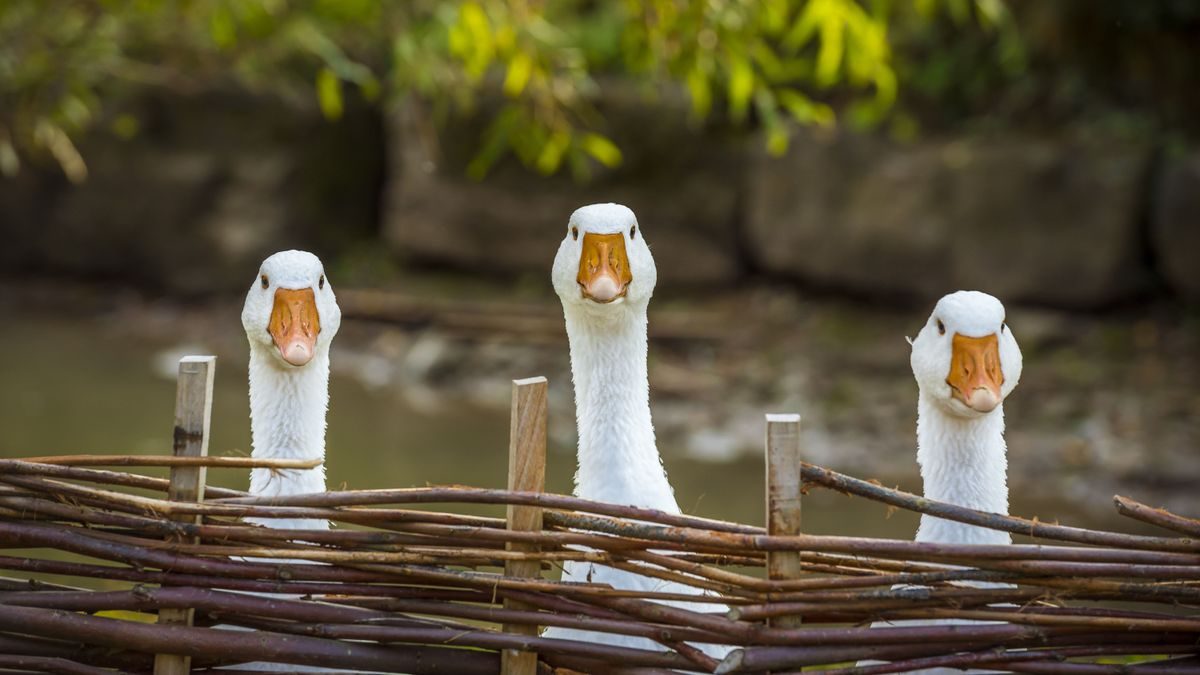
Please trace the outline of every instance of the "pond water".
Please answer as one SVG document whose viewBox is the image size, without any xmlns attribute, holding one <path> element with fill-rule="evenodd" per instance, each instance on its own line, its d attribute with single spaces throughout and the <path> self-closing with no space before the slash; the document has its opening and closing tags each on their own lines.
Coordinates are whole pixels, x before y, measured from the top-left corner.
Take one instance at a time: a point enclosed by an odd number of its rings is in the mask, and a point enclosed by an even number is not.
<svg viewBox="0 0 1200 675">
<path fill-rule="evenodd" d="M 103 322 L 90 319 L 69 320 L 34 316 L 11 322 L 0 335 L 0 457 L 82 453 L 161 454 L 170 453 L 174 392 L 172 344 L 151 339 L 134 339 L 107 329 Z M 508 411 L 457 405 L 433 413 L 416 410 L 392 389 L 367 387 L 335 372 L 331 382 L 327 467 L 330 487 L 379 488 L 451 483 L 503 488 L 506 476 Z M 721 463 L 691 459 L 668 442 L 662 449 L 669 474 L 684 512 L 754 524 L 762 523 L 763 469 L 759 459 L 742 457 Z M 889 516 L 882 505 L 817 490 L 805 501 L 804 524 L 809 533 L 911 538 L 918 518 L 902 511 Z M 210 451 L 214 455 L 248 455 L 250 450 L 245 355 L 232 337 L 218 358 Z M 1083 525 L 1116 525 L 1116 516 L 1082 512 L 1070 501 L 1030 501 L 1018 492 L 1013 497 L 1014 512 Z M 547 489 L 569 494 L 574 467 L 573 449 L 552 442 L 548 464 Z M 246 470 L 209 470 L 210 483 L 244 490 L 249 480 Z M 913 489 L 920 487 L 910 474 L 889 482 Z"/>
</svg>

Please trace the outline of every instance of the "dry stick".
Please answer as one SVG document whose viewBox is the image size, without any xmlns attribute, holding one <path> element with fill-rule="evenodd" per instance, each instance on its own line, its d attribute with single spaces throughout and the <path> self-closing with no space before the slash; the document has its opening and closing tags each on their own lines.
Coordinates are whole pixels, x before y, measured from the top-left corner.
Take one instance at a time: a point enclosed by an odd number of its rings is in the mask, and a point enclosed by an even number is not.
<svg viewBox="0 0 1200 675">
<path fill-rule="evenodd" d="M 1122 534 L 1065 526 L 1044 524 L 1017 517 L 982 512 L 924 498 L 903 491 L 890 489 L 804 462 L 802 469 L 804 480 L 840 491 L 861 496 L 909 510 L 941 518 L 1037 538 L 1053 539 L 1087 544 L 1169 551 L 1200 552 L 1200 541 L 1183 538 L 1167 538 Z"/>
<path fill-rule="evenodd" d="M 1147 664 L 1141 666 L 1120 664 L 1077 663 L 1067 662 L 1063 663 L 1029 662 L 1013 662 L 1004 666 L 1011 672 L 1035 673 L 1041 675 L 1136 675 L 1140 673 L 1159 675 L 1200 675 L 1200 666 L 1195 665 L 1173 666 L 1159 666 Z"/>
<path fill-rule="evenodd" d="M 613 560 L 605 564 L 611 567 L 631 572 L 641 576 L 651 577 L 713 592 L 721 593 L 727 597 L 740 597 L 753 601 L 760 601 L 764 599 L 763 595 L 757 592 L 744 590 L 737 586 L 726 583 L 710 581 L 705 578 L 653 566 Z"/>
<path fill-rule="evenodd" d="M 172 515 L 195 515 L 237 517 L 285 517 L 329 519 L 352 523 L 385 523 L 389 521 L 406 521 L 427 522 L 474 527 L 502 527 L 504 522 L 500 519 L 424 511 L 397 509 L 348 509 L 288 507 L 234 506 L 220 504 L 215 500 L 200 504 L 187 504 L 85 487 L 60 481 L 28 476 L 7 475 L 0 473 L 0 481 L 32 490 L 67 496 L 79 502 L 136 514 Z"/>
<path fill-rule="evenodd" d="M 132 487 L 166 492 L 169 486 L 169 480 L 119 472 L 44 464 L 32 463 L 21 460 L 0 459 L 0 474 L 9 475 L 48 476 L 58 478 L 78 480 L 91 483 Z M 239 497 L 248 494 L 241 491 L 208 486 L 205 494 L 219 497 Z"/>
<path fill-rule="evenodd" d="M 915 611 L 900 610 L 881 612 L 884 617 L 890 619 L 919 619 L 934 618 L 975 619 L 987 621 L 1001 621 L 1018 624 L 1052 626 L 1067 626 L 1105 628 L 1121 628 L 1133 632 L 1191 632 L 1200 633 L 1200 621 L 1165 617 L 1152 619 L 1120 617 L 1068 616 L 1050 616 L 992 609 L 962 610 L 947 610 L 932 608 Z"/>
<path fill-rule="evenodd" d="M 323 464 L 323 459 L 290 459 L 218 456 L 175 456 L 80 454 L 18 458 L 18 461 L 65 466 L 109 466 L 162 467 L 193 466 L 225 468 L 313 469 Z"/>
<path fill-rule="evenodd" d="M 1028 552 L 1036 555 L 1042 547 L 931 544 L 892 540 L 875 540 L 862 538 L 797 536 L 784 538 L 754 537 L 721 533 L 698 532 L 676 528 L 660 528 L 595 516 L 567 516 L 563 514 L 547 514 L 547 519 L 567 523 L 576 528 L 589 529 L 620 535 L 627 534 L 649 539 L 660 538 L 667 541 L 686 542 L 696 541 L 713 542 L 741 539 L 742 545 L 770 550 L 790 550 L 803 545 L 814 548 L 852 552 L 869 552 L 875 555 L 896 556 L 907 555 L 915 558 L 965 562 L 979 567 L 1005 571 L 1009 569 L 1004 562 L 992 563 L 988 560 L 1016 557 Z M 1037 572 L 1043 574 L 1112 575 L 1112 568 L 1094 567 L 1081 563 L 1073 566 L 1056 565 Z M 1175 588 L 1170 591 L 1183 597 L 1200 597 L 1192 593 L 1200 589 Z M 1144 586 L 1142 595 L 1152 596 L 1167 592 L 1157 587 Z M 1017 561 L 1020 571 L 1035 573 L 1032 563 Z M 1096 588 L 1103 584 L 1094 581 L 1087 584 L 1081 581 L 1080 586 Z M 1055 586 L 1061 586 L 1062 579 Z"/>
<path fill-rule="evenodd" d="M 363 669 L 414 674 L 454 672 L 464 675 L 492 675 L 499 669 L 496 654 L 438 647 L 416 647 L 396 648 L 262 632 L 254 633 L 170 625 L 156 625 L 87 616 L 69 612 L 0 605 L 0 630 L 9 630 L 37 636 L 71 635 L 73 639 L 93 644 L 154 653 L 169 650 L 192 656 L 219 654 L 232 660 L 245 661 L 263 660 L 289 664 Z"/>
<path fill-rule="evenodd" d="M 547 423 L 547 380 L 543 377 L 512 381 L 512 392 L 508 468 L 508 487 L 509 491 L 543 492 L 545 479 Z M 506 649 L 501 652 L 501 675 L 532 675 L 536 674 L 538 657 L 536 652 Z M 542 512 L 541 508 L 509 504 L 507 508 L 507 529 L 511 531 L 540 531 L 542 527 Z M 540 576 L 540 564 L 526 560 L 513 559 L 505 562 L 504 576 L 518 578 L 536 578 Z M 518 624 L 504 624 L 503 631 L 515 635 L 536 637 L 539 633 L 538 625 Z M 509 542 L 506 553 L 537 553 L 537 546 Z M 503 606 L 510 610 L 521 610 L 527 607 L 506 599 Z"/>
<path fill-rule="evenodd" d="M 956 557 L 1006 559 L 1024 556 L 1053 559 L 1079 559 L 1087 549 L 1039 546 L 996 546 L 928 544 L 897 540 L 876 540 L 848 537 L 771 537 L 673 527 L 659 527 L 598 516 L 546 513 L 546 521 L 558 525 L 634 537 L 725 549 L 794 550 L 812 547 L 820 550 L 892 556 L 915 556 L 931 559 L 952 560 Z M 313 509 L 301 507 L 232 507 L 219 500 L 201 505 L 179 504 L 99 490 L 92 490 L 56 481 L 39 481 L 11 476 L 0 476 L 0 481 L 40 489 L 63 491 L 74 496 L 95 498 L 107 501 L 113 506 L 169 513 L 197 513 L 232 516 L 330 517 L 351 522 L 367 522 L 391 518 L 420 520 L 463 519 L 449 514 L 385 509 Z M 1147 546 L 1153 550 L 1175 548 L 1187 551 L 1200 549 L 1200 542 L 1184 539 L 1169 539 L 1080 530 L 1098 537 L 1109 537 L 1113 545 L 1130 547 Z M 1033 524 L 1033 534 L 1052 536 L 1055 530 L 1079 530 L 1075 528 Z M 524 504 L 539 504 L 539 500 L 523 494 L 502 501 Z M 285 502 L 323 495 L 312 495 L 276 500 Z M 480 497 L 479 490 L 467 489 L 474 497 Z M 496 501 L 497 494 L 492 494 L 486 501 Z M 503 497 L 505 491 L 482 491 L 499 494 Z M 971 512 L 987 518 L 993 515 Z M 629 507 L 612 507 L 616 510 Z"/>
<path fill-rule="evenodd" d="M 998 516 L 921 498 L 904 492 L 885 488 L 805 463 L 803 470 L 805 479 L 833 488 L 905 508 L 949 519 L 1037 537 L 1075 541 L 1092 544 L 1109 544 L 1120 547 L 1140 547 L 1157 550 L 1199 551 L 1200 545 L 1192 540 L 1143 537 L 1037 523 L 1019 518 Z M 674 516 L 651 510 L 609 505 L 557 495 L 533 494 L 512 494 L 505 491 L 455 487 L 401 489 L 329 493 L 274 499 L 274 503 L 319 503 L 323 505 L 342 503 L 376 503 L 457 501 L 467 503 L 520 503 L 551 508 L 568 508 L 684 527 L 695 527 L 716 532 L 735 532 L 750 534 L 761 532 L 759 528 L 685 516 Z M 0 460 L 0 470 L 12 465 L 16 473 L 28 473 L 31 467 L 38 471 L 64 467 L 34 465 L 16 460 Z M 269 500 L 273 498 L 241 498 L 237 502 Z"/>
<path fill-rule="evenodd" d="M 829 675 L 874 675 L 934 668 L 962 668 L 972 666 L 1005 666 L 1023 661 L 1054 660 L 1091 656 L 1107 656 L 1144 654 L 1148 648 L 1145 644 L 1135 645 L 1112 645 L 1079 647 L 1013 652 L 1000 648 L 979 652 L 972 652 L 893 661 L 888 663 L 848 668 L 835 668 L 816 671 Z M 1154 648 L 1162 653 L 1190 653 L 1192 648 L 1185 646 L 1166 646 Z"/>
<path fill-rule="evenodd" d="M 366 640 L 393 643 L 456 645 L 484 649 L 532 651 L 604 659 L 632 665 L 672 668 L 690 668 L 691 664 L 687 659 L 675 653 L 645 650 L 579 641 L 525 636 L 486 630 L 458 630 L 442 628 L 416 628 L 379 625 L 319 623 L 309 624 L 286 624 L 247 620 L 246 625 L 269 626 L 275 631 L 348 640 Z"/>
<path fill-rule="evenodd" d="M 1200 589 L 1176 586 L 1156 585 L 1118 584 L 1113 582 L 1079 579 L 1032 579 L 1025 579 L 1026 582 L 1050 587 L 1084 590 L 1099 592 L 1117 591 L 1126 596 L 1149 599 L 1161 598 L 1166 599 L 1173 598 L 1187 600 L 1200 596 Z M 445 580 L 448 573 L 453 577 L 453 573 L 424 570 L 386 568 L 390 571 L 412 577 L 422 577 L 433 580 L 440 579 Z M 657 597 L 661 599 L 674 599 L 674 596 L 642 594 L 642 597 Z M 561 589 L 565 592 L 593 592 L 586 589 L 575 588 L 573 589 Z M 479 578 L 488 580 L 482 583 L 490 584 L 495 583 L 487 576 Z M 1078 573 L 1088 571 L 1082 568 L 1074 571 Z M 46 530 L 34 530 L 46 534 Z"/>
<path fill-rule="evenodd" d="M 434 600 L 447 603 L 464 602 L 490 604 L 492 595 L 479 591 L 460 589 L 396 586 L 379 583 L 335 583 L 283 581 L 265 581 L 163 572 L 155 572 L 122 567 L 87 565 L 80 563 L 5 557 L 0 556 L 0 568 L 20 569 L 36 573 L 56 574 L 153 584 L 196 587 L 265 593 L 297 595 L 329 595 L 349 593 L 359 596 L 370 596 L 385 599 L 403 599 Z M 26 593 L 28 589 L 4 591 L 10 593 Z M 35 592 L 42 593 L 59 590 L 53 587 Z"/>
<path fill-rule="evenodd" d="M 279 530 L 253 525 L 199 525 L 79 507 L 38 499 L 0 495 L 0 503 L 11 507 L 27 518 L 33 513 L 91 524 L 119 526 L 149 535 L 198 537 L 208 540 L 256 542 L 263 540 L 290 540 L 328 544 L 337 544 L 361 546 L 426 543 L 457 547 L 503 545 L 487 541 L 481 542 L 469 537 L 443 537 L 374 531 Z"/>
<path fill-rule="evenodd" d="M 393 490 L 373 490 L 323 493 L 276 498 L 243 498 L 218 501 L 225 503 L 335 506 L 350 504 L 457 502 L 466 503 L 517 503 L 606 515 L 658 523 L 675 527 L 696 528 L 714 532 L 757 534 L 761 529 L 720 521 L 667 514 L 655 510 L 623 507 L 558 495 L 519 493 L 466 487 L 433 487 Z M 1146 537 L 1040 523 L 1016 517 L 981 512 L 887 488 L 809 464 L 803 463 L 801 472 L 805 480 L 835 489 L 914 511 L 942 518 L 1034 537 L 1098 545 L 1168 551 L 1200 552 L 1200 541 L 1180 538 Z M 769 547 L 764 550 L 788 550 Z"/>
<path fill-rule="evenodd" d="M 560 513 L 546 513 L 545 520 L 552 525 L 592 531 L 617 536 L 625 536 L 718 549 L 751 550 L 765 551 L 815 549 L 820 551 L 927 560 L 948 560 L 973 559 L 1006 560 L 1027 558 L 1041 560 L 1088 560 L 1088 554 L 1095 551 L 1098 558 L 1110 554 L 1112 550 L 1040 545 L 962 545 L 854 537 L 805 535 L 782 537 L 704 531 L 688 528 L 663 527 L 602 516 Z M 1193 561 L 1197 558 L 1190 554 L 1179 559 Z M 1175 556 L 1168 552 L 1154 552 L 1154 555 Z M 1190 540 L 1161 540 L 1146 538 L 1158 541 L 1173 542 Z M 1137 542 L 1125 543 L 1132 548 Z"/>
<path fill-rule="evenodd" d="M 588 597 L 589 602 L 628 612 L 645 620 L 693 627 L 708 630 L 723 635 L 725 643 L 780 645 L 902 644 L 917 641 L 944 641 L 951 642 L 987 639 L 1021 641 L 1059 634 L 1070 629 L 999 625 L 983 626 L 920 626 L 892 628 L 856 628 L 784 629 L 768 628 L 645 601 L 605 597 Z"/>
<path fill-rule="evenodd" d="M 216 356 L 185 356 L 179 362 L 173 438 L 173 452 L 176 458 L 200 459 L 207 455 L 208 447 Z M 172 501 L 203 502 L 207 468 L 202 465 L 179 465 L 171 468 L 168 499 Z M 156 654 L 154 675 L 187 675 L 190 671 L 190 656 L 169 651 Z M 192 626 L 193 610 L 185 607 L 164 610 L 158 614 L 158 625 Z M 200 516 L 185 516 L 172 518 L 178 521 L 199 524 Z"/>
<path fill-rule="evenodd" d="M 229 575 L 238 578 L 281 578 L 316 581 L 395 581 L 399 579 L 487 590 L 498 588 L 565 593 L 576 595 L 596 595 L 621 596 L 622 593 L 600 584 L 564 583 L 504 578 L 498 575 L 414 566 L 370 565 L 371 573 L 344 568 L 297 564 L 265 564 L 201 558 L 142 548 L 113 541 L 99 540 L 89 533 L 74 532 L 69 528 L 0 521 L 0 543 L 25 547 L 50 546 L 63 550 L 104 559 L 129 562 L 192 573 Z M 658 599 L 678 599 L 675 594 L 637 594 Z"/>
<path fill-rule="evenodd" d="M 26 668 L 40 672 L 60 673 L 64 675 L 111 675 L 112 671 L 102 668 L 88 666 L 61 658 L 32 656 L 13 656 L 0 654 L 0 667 L 6 671 L 17 668 Z"/>
<path fill-rule="evenodd" d="M 717 673 L 759 672 L 764 670 L 789 671 L 803 667 L 868 659 L 900 660 L 929 657 L 994 648 L 1008 644 L 1015 647 L 1024 647 L 993 638 L 949 644 L 940 644 L 935 641 L 914 642 L 907 644 L 869 646 L 864 645 L 776 647 L 759 647 L 736 650 L 725 660 Z M 1162 633 L 1131 635 L 1119 631 L 1106 633 L 1053 635 L 1033 639 L 1033 648 L 1103 644 L 1146 645 L 1142 648 L 1150 652 L 1162 646 L 1185 646 L 1196 650 L 1195 636 L 1187 633 Z"/>
<path fill-rule="evenodd" d="M 367 598 L 363 599 L 318 597 L 317 600 L 330 601 L 396 612 L 405 612 L 433 616 L 443 616 L 496 623 L 557 626 L 642 637 L 657 641 L 710 641 L 715 637 L 711 634 L 689 629 L 656 626 L 627 618 L 613 619 L 599 618 L 593 615 L 564 614 L 553 612 L 517 610 L 450 602 L 385 598 Z M 29 599 L 30 604 L 37 599 Z"/>
<path fill-rule="evenodd" d="M 27 635 L 17 635 L 0 633 L 0 654 L 26 656 L 37 656 L 61 658 L 75 663 L 85 663 L 112 668 L 119 668 L 125 671 L 146 671 L 152 668 L 153 656 L 106 648 L 83 645 L 79 643 L 31 637 Z"/>
<path fill-rule="evenodd" d="M 478 504 L 509 504 L 578 511 L 680 527 L 699 528 L 707 531 L 752 534 L 762 534 L 761 528 L 699 517 L 673 514 L 653 509 L 604 503 L 571 496 L 534 492 L 502 490 L 461 486 L 434 486 L 436 487 L 343 491 L 274 497 L 249 497 L 213 500 L 213 504 L 240 505 L 316 506 L 327 507 L 383 504 L 442 503 Z"/>
<path fill-rule="evenodd" d="M 766 529 L 769 536 L 793 536 L 801 534 L 801 503 L 802 483 L 799 469 L 801 460 L 800 437 L 800 416 L 792 414 L 782 415 L 767 414 L 766 419 L 766 491 Z M 801 553 L 797 551 L 768 551 L 766 557 L 767 576 L 770 581 L 790 581 L 799 579 L 802 574 Z M 793 629 L 801 625 L 801 616 L 772 616 L 767 625 Z M 768 594 L 768 604 L 778 596 Z"/>
<path fill-rule="evenodd" d="M 1189 518 L 1170 513 L 1164 509 L 1154 508 L 1132 499 L 1118 495 L 1114 499 L 1114 503 L 1119 513 L 1137 520 L 1195 537 L 1200 537 L 1200 519 Z"/>
<path fill-rule="evenodd" d="M 1077 587 L 1095 592 L 1118 592 L 1129 596 L 1150 599 L 1161 598 L 1168 599 L 1174 597 L 1185 599 L 1192 597 L 1200 593 L 1197 589 L 1182 587 L 1157 585 L 1153 586 L 1137 585 L 1083 580 L 1035 579 L 1027 582 L 1053 587 L 1072 589 Z M 428 573 L 405 569 L 404 573 L 408 575 L 433 574 L 435 578 L 437 573 Z M 646 593 L 642 597 L 652 597 Z M 590 592 L 576 589 L 577 592 Z M 42 530 L 42 535 L 47 532 Z"/>
</svg>

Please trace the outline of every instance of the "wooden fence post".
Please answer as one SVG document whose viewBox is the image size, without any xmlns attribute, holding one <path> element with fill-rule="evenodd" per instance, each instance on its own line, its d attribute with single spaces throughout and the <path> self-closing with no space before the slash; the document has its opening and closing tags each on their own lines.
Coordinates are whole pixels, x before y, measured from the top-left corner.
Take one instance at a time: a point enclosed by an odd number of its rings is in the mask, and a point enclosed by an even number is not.
<svg viewBox="0 0 1200 675">
<path fill-rule="evenodd" d="M 797 535 L 801 533 L 801 485 L 800 416 L 795 414 L 766 414 L 766 519 L 768 535 Z M 767 551 L 766 562 L 768 578 L 772 580 L 786 580 L 799 578 L 801 574 L 801 553 L 797 551 Z M 800 626 L 801 619 L 798 615 L 768 619 L 768 625 L 784 628 Z M 768 593 L 768 602 L 772 599 Z"/>
<path fill-rule="evenodd" d="M 547 434 L 547 380 L 543 376 L 513 381 L 510 432 L 508 490 L 544 492 Z M 541 531 L 543 520 L 541 507 L 509 505 L 507 509 L 507 529 L 517 531 Z M 501 675 L 534 675 L 537 671 L 537 653 L 506 649 L 502 651 Z M 504 575 L 513 577 L 538 578 L 542 567 L 538 561 L 506 561 Z M 514 634 L 537 636 L 540 627 L 533 625 L 504 624 L 503 631 Z M 537 551 L 537 545 L 508 542 L 507 549 L 511 551 Z M 530 609 L 522 604 L 505 599 L 504 607 L 514 609 Z"/>
<path fill-rule="evenodd" d="M 207 456 L 216 356 L 185 356 L 179 363 L 176 399 L 173 450 L 175 456 L 201 457 Z M 203 501 L 206 475 L 206 466 L 177 466 L 171 468 L 168 500 L 198 502 Z M 190 672 L 190 657 L 170 654 L 156 654 L 153 675 L 185 675 Z M 160 609 L 158 619 L 159 624 L 192 625 L 194 609 Z M 183 515 L 175 519 L 182 522 L 200 522 L 200 516 Z"/>
</svg>

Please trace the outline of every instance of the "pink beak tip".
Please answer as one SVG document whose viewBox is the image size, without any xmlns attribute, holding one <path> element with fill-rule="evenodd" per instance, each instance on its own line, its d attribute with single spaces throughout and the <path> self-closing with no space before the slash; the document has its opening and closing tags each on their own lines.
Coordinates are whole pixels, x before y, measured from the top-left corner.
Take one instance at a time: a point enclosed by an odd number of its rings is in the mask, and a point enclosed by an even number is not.
<svg viewBox="0 0 1200 675">
<path fill-rule="evenodd" d="M 305 343 L 301 341 L 293 341 L 281 349 L 281 355 L 285 361 L 294 366 L 302 366 L 308 363 L 312 358 L 313 354 L 311 348 Z"/>
</svg>

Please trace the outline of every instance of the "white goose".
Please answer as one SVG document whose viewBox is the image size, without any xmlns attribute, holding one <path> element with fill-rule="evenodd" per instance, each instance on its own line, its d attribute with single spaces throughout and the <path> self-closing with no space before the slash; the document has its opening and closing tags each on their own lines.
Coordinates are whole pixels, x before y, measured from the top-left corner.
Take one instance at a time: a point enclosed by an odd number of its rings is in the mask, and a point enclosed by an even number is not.
<svg viewBox="0 0 1200 675">
<path fill-rule="evenodd" d="M 656 283 L 656 266 L 632 210 L 618 204 L 599 204 L 582 207 L 573 213 L 553 266 L 552 281 L 563 306 L 568 336 L 577 410 L 578 456 L 575 494 L 583 498 L 615 504 L 652 508 L 677 515 L 680 511 L 657 450 L 649 405 L 647 366 L 647 308 Z M 564 567 L 563 581 L 606 583 L 615 588 L 699 594 L 696 589 L 590 563 L 568 562 Z M 551 627 L 545 636 L 656 650 L 664 649 L 649 639 Z M 678 607 L 701 612 L 724 612 L 725 606 L 705 603 L 670 603 Z M 710 645 L 700 645 L 710 655 L 720 659 L 729 648 Z"/>
<path fill-rule="evenodd" d="M 253 458 L 324 459 L 330 345 L 340 326 L 341 314 L 332 287 L 326 279 L 321 261 L 311 253 L 291 249 L 267 257 L 248 292 L 241 317 L 250 347 L 249 379 Z M 252 470 L 250 491 L 253 496 L 276 496 L 326 491 L 324 465 L 315 468 L 277 470 L 257 468 Z M 251 520 L 278 529 L 327 529 L 329 522 L 319 519 L 271 519 Z"/>
<path fill-rule="evenodd" d="M 241 317 L 250 348 L 249 381 L 253 458 L 324 459 L 329 370 L 329 347 L 340 326 L 341 314 L 332 288 L 326 279 L 321 261 L 309 252 L 290 250 L 273 254 L 265 260 L 247 294 Z M 326 489 L 324 464 L 312 469 L 252 469 L 250 492 L 252 496 L 277 496 L 321 492 Z M 329 529 L 329 521 L 322 519 L 279 518 L 246 518 L 250 522 L 278 529 Z M 257 662 L 234 666 L 241 670 L 286 672 L 297 670 L 297 665 Z M 305 563 L 300 560 L 249 559 L 259 562 Z M 302 666 L 304 670 L 319 672 L 354 672 Z M 287 595 L 267 595 L 271 597 L 295 598 Z"/>
<path fill-rule="evenodd" d="M 1003 401 L 1017 386 L 1022 370 L 1022 354 L 1006 322 L 1004 306 L 993 296 L 975 291 L 960 291 L 944 296 L 912 343 L 910 362 L 918 387 L 918 458 L 926 497 L 972 509 L 1008 515 L 1007 465 L 1004 432 Z M 1009 533 L 922 515 L 915 541 L 960 544 L 1011 544 Z M 925 625 L 969 622 L 948 620 L 918 621 L 875 622 L 878 627 Z M 915 671 L 927 675 L 947 675 L 964 672 L 954 668 L 934 668 Z M 973 586 L 996 586 L 986 582 L 961 582 Z M 992 671 L 968 670 L 972 674 Z M 859 662 L 871 666 L 878 661 Z"/>
<path fill-rule="evenodd" d="M 918 408 L 918 458 L 927 498 L 998 514 L 1008 514 L 1007 464 L 1004 431 L 1003 401 L 1017 386 L 1022 370 L 1022 354 L 1006 323 L 1004 306 L 995 297 L 977 291 L 960 291 L 941 298 L 927 322 L 912 343 L 911 366 L 919 387 Z M 915 540 L 927 542 L 974 544 L 1010 544 L 1010 534 L 924 515 Z"/>
</svg>

